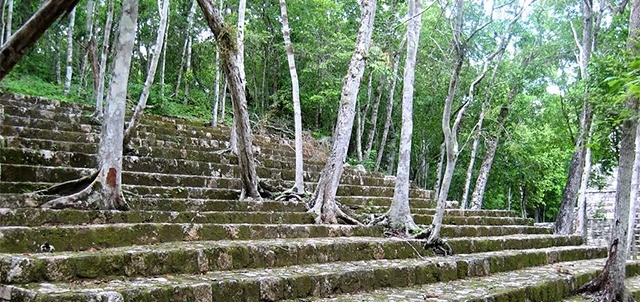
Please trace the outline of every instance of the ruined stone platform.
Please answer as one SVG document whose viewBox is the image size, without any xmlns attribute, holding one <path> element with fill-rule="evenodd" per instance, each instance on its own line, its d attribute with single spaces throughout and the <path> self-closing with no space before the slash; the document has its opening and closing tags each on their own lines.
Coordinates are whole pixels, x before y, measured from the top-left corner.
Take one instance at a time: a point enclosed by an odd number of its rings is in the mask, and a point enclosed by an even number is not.
<svg viewBox="0 0 640 302">
<path fill-rule="evenodd" d="M 553 235 L 551 228 L 534 226 L 531 219 L 521 218 L 508 211 L 464 211 L 450 208 L 446 211 L 442 233 L 455 252 L 455 256 L 441 257 L 418 241 L 383 237 L 383 229 L 379 227 L 315 224 L 304 203 L 266 200 L 260 203 L 238 200 L 240 184 L 236 156 L 214 152 L 228 147 L 229 129 L 204 127 L 201 122 L 153 116 L 144 116 L 133 137 L 137 154 L 124 156 L 123 180 L 131 210 L 126 212 L 97 210 L 54 210 L 37 208 L 45 200 L 27 193 L 86 175 L 95 167 L 99 125 L 90 117 L 93 107 L 23 96 L 5 95 L 0 98 L 4 114 L 0 128 L 1 141 L 0 164 L 0 301 L 276 301 L 280 300 L 395 301 L 560 301 L 571 296 L 572 290 L 599 270 L 607 253 L 605 247 L 583 245 L 581 237 Z M 337 199 L 350 207 L 355 215 L 385 212 L 392 201 L 394 178 L 347 168 L 342 178 Z M 291 140 L 274 136 L 256 136 L 255 141 L 259 177 L 273 185 L 292 186 L 294 178 L 294 150 Z M 417 223 L 429 224 L 435 212 L 434 192 L 413 187 L 410 193 L 412 212 Z M 306 153 L 305 181 L 311 191 L 323 166 L 322 157 Z M 639 263 L 629 263 L 630 284 L 638 284 Z M 41 246 L 46 243 L 56 248 L 52 253 L 41 252 Z"/>
</svg>

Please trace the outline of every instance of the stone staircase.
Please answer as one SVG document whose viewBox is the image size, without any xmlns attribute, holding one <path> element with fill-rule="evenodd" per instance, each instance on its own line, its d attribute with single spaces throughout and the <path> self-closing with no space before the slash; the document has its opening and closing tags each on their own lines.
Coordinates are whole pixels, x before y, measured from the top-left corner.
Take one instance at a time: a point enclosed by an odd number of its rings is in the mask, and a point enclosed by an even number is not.
<svg viewBox="0 0 640 302">
<path fill-rule="evenodd" d="M 37 208 L 38 198 L 22 194 L 89 174 L 96 164 L 98 126 L 89 116 L 92 109 L 80 105 L 20 96 L 0 96 L 2 148 L 0 154 L 0 301 L 270 301 L 285 300 L 386 301 L 561 301 L 602 267 L 606 251 L 604 247 L 582 245 L 580 236 L 554 236 L 550 228 L 533 226 L 532 220 L 519 218 L 506 211 L 473 211 L 447 210 L 442 233 L 454 250 L 456 256 L 438 257 L 419 241 L 384 237 L 382 228 L 339 225 L 315 225 L 303 203 L 267 201 L 261 203 L 240 201 L 237 158 L 213 153 L 227 146 L 229 129 L 225 128 L 207 128 L 195 122 L 146 115 L 132 140 L 138 147 L 138 156 L 125 156 L 123 178 L 131 212 L 107 211 L 50 210 Z M 345 169 L 337 199 L 362 214 L 384 212 L 391 203 L 394 181 L 381 174 Z M 256 136 L 259 177 L 274 184 L 291 185 L 294 178 L 293 143 L 271 136 Z M 417 224 L 430 224 L 435 206 L 432 192 L 413 188 L 410 193 L 412 210 Z M 312 189 L 323 166 L 322 162 L 308 158 L 305 163 L 307 185 Z M 629 262 L 629 276 L 639 275 L 640 263 Z M 52 253 L 40 252 L 40 246 L 46 243 L 56 248 Z"/>
</svg>

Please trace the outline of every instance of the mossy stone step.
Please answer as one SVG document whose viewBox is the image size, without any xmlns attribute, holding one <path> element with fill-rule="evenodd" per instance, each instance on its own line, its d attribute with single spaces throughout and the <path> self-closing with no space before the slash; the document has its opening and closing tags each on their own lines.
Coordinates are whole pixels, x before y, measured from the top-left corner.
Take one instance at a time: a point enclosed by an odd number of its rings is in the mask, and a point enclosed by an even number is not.
<svg viewBox="0 0 640 302">
<path fill-rule="evenodd" d="M 443 223 L 453 225 L 528 225 L 532 226 L 534 224 L 532 219 L 526 219 L 514 217 L 497 217 L 475 216 L 457 216 L 445 215 L 443 218 Z M 432 215 L 417 214 L 413 214 L 414 222 L 418 224 L 431 224 L 433 219 Z"/>
<path fill-rule="evenodd" d="M 0 95 L 0 104 L 5 105 L 13 105 L 21 107 L 31 107 L 43 109 L 50 109 L 73 110 L 88 111 L 93 110 L 94 107 L 83 104 L 75 102 L 69 102 L 61 100 L 48 99 L 43 97 L 23 95 L 21 94 L 5 93 Z"/>
<path fill-rule="evenodd" d="M 169 243 L 131 247 L 113 248 L 95 251 L 75 252 L 38 253 L 27 255 L 0 255 L 0 283 L 58 282 L 90 278 L 108 278 L 112 276 L 148 276 L 164 274 L 197 274 L 209 271 L 241 269 L 266 268 L 344 261 L 358 261 L 388 259 L 405 259 L 435 256 L 430 249 L 424 249 L 422 241 L 393 238 L 358 237 L 339 237 L 331 238 L 276 239 L 245 241 L 208 241 Z M 510 249 L 547 248 L 572 245 L 575 240 L 568 236 L 529 236 L 527 245 L 522 245 L 522 240 L 515 239 L 507 241 L 496 238 L 459 238 L 450 241 L 454 247 L 467 246 L 473 248 L 466 250 L 460 250 L 459 253 L 477 253 Z M 575 246 L 566 249 L 574 249 L 576 254 L 585 252 L 593 257 L 606 257 L 606 248 Z"/>
<path fill-rule="evenodd" d="M 5 104 L 3 107 L 5 114 L 9 117 L 19 117 L 44 120 L 54 120 L 62 124 L 75 124 L 98 125 L 98 121 L 90 116 L 90 113 L 87 113 L 73 109 L 69 110 L 59 110 L 51 108 L 46 109 L 28 106 L 24 107 L 16 104 Z M 14 120 L 18 120 L 14 118 Z"/>
<path fill-rule="evenodd" d="M 133 223 L 215 223 L 219 224 L 232 223 L 273 224 L 310 224 L 314 223 L 312 215 L 304 212 L 260 212 L 256 211 L 242 212 L 225 211 L 213 212 L 188 212 L 166 211 L 138 211 L 134 210 L 128 211 L 72 210 L 58 210 L 30 208 L 12 209 L 0 208 L 0 226 L 40 226 L 63 225 L 94 224 Z"/>
<path fill-rule="evenodd" d="M 278 212 L 302 212 L 306 211 L 306 207 L 303 203 L 266 200 L 259 203 L 252 201 L 224 200 L 198 199 L 170 198 L 147 198 L 135 196 L 127 196 L 126 200 L 133 210 L 162 211 L 198 211 L 202 212 L 217 211 L 258 211 L 267 212 L 271 211 Z M 41 196 L 37 196 L 22 194 L 0 194 L 0 208 L 33 208 L 43 203 L 51 198 Z"/>
<path fill-rule="evenodd" d="M 105 224 L 29 227 L 0 227 L 0 253 L 31 253 L 39 251 L 39 246 L 47 242 L 53 245 L 59 251 L 75 251 L 167 242 L 211 240 L 238 240 L 288 238 L 330 237 L 349 236 L 382 236 L 382 227 L 361 227 L 340 225 L 292 224 L 211 224 L 179 223 L 139 223 L 127 224 Z"/>
<path fill-rule="evenodd" d="M 26 116 L 9 115 L 6 113 L 3 121 L 3 125 L 9 126 L 24 127 L 48 130 L 57 130 L 88 133 L 93 132 L 98 133 L 101 127 L 97 124 L 82 124 L 78 122 L 58 122 L 55 118 L 51 119 L 37 118 Z"/>
<path fill-rule="evenodd" d="M 43 150 L 69 152 L 74 152 L 90 154 L 97 154 L 98 143 L 72 142 L 64 142 L 47 139 L 38 139 L 15 136 L 3 136 L 4 143 L 4 147 L 11 148 L 24 148 L 36 150 Z"/>
<path fill-rule="evenodd" d="M 5 136 L 16 136 L 40 139 L 45 139 L 63 142 L 99 143 L 99 135 L 96 133 L 88 133 L 80 132 L 62 131 L 46 130 L 12 126 L 0 125 L 0 135 Z"/>
<path fill-rule="evenodd" d="M 268 269 L 255 269 L 224 271 L 216 271 L 195 275 L 163 275 L 152 277 L 118 279 L 97 283 L 92 281 L 76 282 L 72 284 L 57 283 L 14 285 L 5 285 L 3 290 L 15 301 L 94 301 L 110 297 L 119 301 L 273 301 L 285 299 L 297 299 L 311 297 L 324 297 L 340 294 L 390 287 L 402 287 L 456 280 L 469 277 L 484 276 L 501 272 L 562 261 L 589 259 L 596 255 L 588 252 L 585 248 L 562 247 L 537 250 L 509 251 L 463 255 L 444 258 L 436 258 L 342 262 L 292 266 Z M 579 263 L 603 263 L 597 260 L 584 260 Z M 30 300 L 21 297 L 32 296 Z"/>
<path fill-rule="evenodd" d="M 362 294 L 346 295 L 328 299 L 310 299 L 306 301 L 384 301 L 463 301 L 478 302 L 493 301 L 512 301 L 551 302 L 560 301 L 564 298 L 571 295 L 577 288 L 597 275 L 604 265 L 604 259 L 597 259 L 555 263 L 543 266 L 501 273 L 483 277 L 447 282 L 442 282 L 402 289 L 384 289 Z M 635 276 L 640 272 L 640 263 L 634 261 L 627 264 L 628 275 Z"/>
<path fill-rule="evenodd" d="M 515 212 L 506 210 L 473 210 L 451 209 L 445 209 L 445 216 L 451 215 L 452 216 L 480 216 L 503 217 L 516 217 Z M 373 206 L 356 209 L 356 212 L 369 213 L 384 213 L 388 211 L 389 207 Z M 417 209 L 412 209 L 412 214 L 417 214 L 434 215 L 437 209 L 433 208 L 419 208 Z"/>
</svg>

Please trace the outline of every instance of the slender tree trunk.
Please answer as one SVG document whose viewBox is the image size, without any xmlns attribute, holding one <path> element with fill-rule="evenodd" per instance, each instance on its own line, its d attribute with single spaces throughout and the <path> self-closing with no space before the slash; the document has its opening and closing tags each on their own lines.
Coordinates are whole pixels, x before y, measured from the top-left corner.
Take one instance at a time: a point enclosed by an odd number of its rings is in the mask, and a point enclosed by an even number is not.
<svg viewBox="0 0 640 302">
<path fill-rule="evenodd" d="M 255 161 L 253 156 L 252 135 L 249 121 L 246 98 L 240 70 L 244 67 L 237 62 L 238 55 L 234 52 L 238 49 L 235 44 L 237 41 L 227 34 L 230 29 L 225 23 L 219 11 L 215 6 L 212 0 L 197 0 L 205 16 L 207 22 L 220 46 L 223 65 L 233 100 L 234 118 L 238 139 L 238 157 L 243 187 L 241 199 L 246 196 L 253 199 L 261 199 L 258 190 L 258 184 L 259 180 L 256 172 Z"/>
<path fill-rule="evenodd" d="M 443 142 L 440 147 L 440 157 L 436 170 L 436 178 L 434 186 L 434 191 L 436 199 L 438 198 L 442 181 L 442 175 L 444 166 L 445 154 L 445 146 L 444 142 Z"/>
<path fill-rule="evenodd" d="M 150 94 L 152 85 L 154 80 L 162 48 L 167 27 L 167 22 L 169 11 L 169 0 L 162 0 L 160 10 L 160 21 L 155 45 L 152 51 L 150 64 L 148 72 L 142 92 L 124 134 L 124 144 L 128 145 L 131 138 L 131 130 L 138 124 L 146 106 L 147 101 Z"/>
<path fill-rule="evenodd" d="M 12 36 L 12 26 L 13 12 L 14 0 L 6 0 L 8 1 L 7 8 L 7 19 L 6 24 L 5 37 L 4 42 L 9 41 Z"/>
<path fill-rule="evenodd" d="M 578 198 L 578 204 L 579 208 L 578 213 L 578 229 L 585 243 L 588 239 L 587 232 L 587 204 L 586 195 L 588 187 L 588 182 L 590 177 L 591 165 L 591 149 L 586 147 L 585 153 L 586 151 L 585 158 L 584 169 L 581 181 L 580 190 L 580 194 Z"/>
<path fill-rule="evenodd" d="M 343 81 L 339 113 L 334 134 L 333 147 L 311 200 L 311 212 L 316 214 L 316 223 L 338 223 L 338 217 L 350 223 L 359 223 L 345 214 L 337 206 L 335 198 L 342 172 L 353 127 L 356 107 L 356 100 L 364 72 L 367 57 L 369 52 L 373 30 L 376 7 L 376 0 L 360 0 L 360 7 L 361 11 L 360 26 L 356 38 L 355 49 L 349 67 L 348 72 Z"/>
<path fill-rule="evenodd" d="M 634 241 L 634 234 L 637 222 L 638 202 L 637 203 L 638 195 L 638 189 L 640 186 L 640 127 L 637 127 L 636 133 L 635 144 L 635 153 L 633 171 L 631 183 L 631 192 L 630 197 L 631 209 L 630 213 L 628 237 L 627 238 L 628 247 L 627 250 L 630 254 L 636 247 Z"/>
<path fill-rule="evenodd" d="M 218 46 L 216 44 L 216 50 L 215 61 L 216 71 L 214 83 L 214 102 L 212 108 L 212 128 L 216 128 L 218 124 L 218 117 L 220 98 L 220 59 Z"/>
<path fill-rule="evenodd" d="M 5 11 L 6 5 L 5 0 L 0 0 L 0 46 L 4 45 L 5 39 L 5 29 L 6 25 L 5 20 Z"/>
<path fill-rule="evenodd" d="M 184 72 L 184 67 L 186 58 L 186 54 L 188 45 L 188 38 L 186 38 L 182 49 L 180 64 L 180 69 L 179 67 L 174 94 L 175 96 L 179 96 L 179 91 L 180 87 L 182 84 L 182 80 Z"/>
<path fill-rule="evenodd" d="M 392 77 L 391 85 L 389 90 L 387 107 L 386 108 L 386 117 L 382 135 L 381 138 L 380 145 L 375 164 L 374 172 L 379 170 L 383 155 L 385 149 L 390 127 L 392 122 L 392 115 L 394 103 L 395 88 L 397 83 L 399 64 L 400 59 L 402 50 L 406 41 L 406 36 L 400 44 L 398 49 L 394 55 L 394 59 Z"/>
<path fill-rule="evenodd" d="M 137 0 L 123 0 L 121 17 L 119 25 L 119 33 L 116 45 L 115 61 L 108 92 L 105 118 L 102 127 L 99 149 L 99 168 L 94 180 L 84 189 L 76 193 L 47 202 L 43 207 L 60 208 L 92 209 L 96 208 L 109 209 L 129 209 L 122 194 L 122 165 L 124 120 L 128 79 L 133 48 L 136 37 L 136 29 L 138 9 Z"/>
<path fill-rule="evenodd" d="M 161 99 L 164 100 L 165 96 L 165 82 L 166 60 L 167 46 L 167 42 L 169 30 L 167 29 L 165 32 L 164 42 L 162 46 L 162 58 L 160 74 L 160 83 L 161 95 Z M 167 19 L 167 28 L 169 27 L 170 21 L 170 16 L 168 16 Z M 219 64 L 217 64 L 215 68 L 219 69 Z"/>
<path fill-rule="evenodd" d="M 64 92 L 65 96 L 68 96 L 70 92 L 71 84 L 73 69 L 73 39 L 75 18 L 75 14 L 76 10 L 74 8 L 69 15 L 69 23 L 67 31 L 67 46 L 66 69 L 66 74 L 65 79 Z"/>
<path fill-rule="evenodd" d="M 241 81 L 242 88 L 242 92 L 245 96 L 246 100 L 246 79 L 244 59 L 244 36 L 245 20 L 246 4 L 246 0 L 239 0 L 238 11 L 237 37 L 236 46 L 237 47 L 236 60 L 240 69 L 239 74 Z M 238 150 L 238 140 L 236 127 L 237 127 L 235 115 L 235 109 L 234 112 L 234 121 L 232 127 L 230 138 L 230 148 L 232 152 L 237 154 Z M 232 96 L 232 103 L 235 102 Z"/>
<path fill-rule="evenodd" d="M 366 147 L 364 155 L 364 160 L 370 160 L 370 156 L 373 146 L 374 140 L 376 135 L 378 115 L 379 107 L 383 92 L 383 88 L 385 84 L 383 78 L 379 76 L 379 81 L 376 93 L 376 99 L 374 103 L 372 108 L 371 123 L 371 127 L 368 134 L 368 138 Z"/>
<path fill-rule="evenodd" d="M 364 106 L 365 109 L 361 110 L 357 107 L 362 107 L 362 105 L 356 107 L 357 112 L 357 117 L 356 140 L 356 150 L 359 163 L 363 161 L 363 157 L 362 138 L 364 134 L 365 123 L 372 97 L 372 90 L 373 72 L 369 72 L 369 77 L 367 89 L 367 102 Z"/>
<path fill-rule="evenodd" d="M 295 182 L 294 187 L 299 194 L 305 192 L 304 183 L 303 157 L 302 124 L 298 77 L 295 63 L 294 52 L 290 37 L 290 30 L 288 22 L 287 8 L 285 0 L 279 0 L 280 4 L 282 23 L 282 29 L 291 79 L 292 83 L 292 94 L 294 113 L 295 135 L 295 160 L 296 164 L 295 175 Z"/>
<path fill-rule="evenodd" d="M 61 52 L 58 43 L 54 43 L 55 59 L 55 70 L 56 80 L 56 84 L 59 85 L 61 84 Z"/>
<path fill-rule="evenodd" d="M 86 85 L 86 79 L 87 65 L 89 62 L 89 55 L 92 49 L 92 43 L 94 43 L 93 33 L 94 25 L 94 19 L 93 17 L 95 9 L 95 4 L 94 0 L 87 0 L 86 11 L 86 20 L 85 27 L 87 32 L 83 42 L 84 42 L 84 48 L 82 52 L 82 59 L 80 67 L 80 86 L 84 88 Z"/>
<path fill-rule="evenodd" d="M 465 210 L 468 206 L 468 200 L 470 188 L 471 180 L 472 177 L 480 141 L 480 135 L 482 132 L 482 127 L 484 120 L 485 116 L 485 112 L 487 104 L 486 100 L 482 104 L 480 114 L 473 133 L 474 139 L 470 153 L 470 159 L 466 174 L 464 189 L 462 198 L 461 203 L 461 208 Z"/>
<path fill-rule="evenodd" d="M 7 75 L 24 54 L 44 33 L 60 16 L 71 11 L 75 7 L 79 0 L 68 1 L 66 0 L 48 0 L 38 10 L 17 32 L 0 47 L 0 82 Z"/>
<path fill-rule="evenodd" d="M 101 121 L 104 112 L 103 107 L 105 79 L 107 66 L 107 61 L 109 49 L 110 41 L 110 36 L 113 19 L 114 7 L 114 0 L 108 0 L 106 5 L 108 5 L 103 37 L 101 55 L 99 70 L 98 82 L 96 96 L 96 111 L 93 115 Z"/>
<path fill-rule="evenodd" d="M 400 139 L 398 165 L 393 199 L 389 212 L 389 221 L 392 228 L 404 230 L 415 230 L 418 228 L 414 221 L 410 211 L 409 200 L 409 181 L 413 128 L 413 104 L 415 73 L 416 58 L 422 24 L 422 0 L 409 0 L 408 3 L 409 8 L 408 13 L 410 17 L 407 27 L 407 52 L 404 70 L 404 74 L 402 104 L 402 125 Z M 374 107 L 374 115 L 377 115 L 376 110 Z M 368 144 L 368 152 L 370 148 L 371 144 Z"/>
<path fill-rule="evenodd" d="M 224 82 L 222 98 L 221 103 L 221 107 L 220 120 L 221 118 L 223 125 L 225 122 L 226 104 L 227 95 L 228 83 L 226 80 Z"/>
</svg>

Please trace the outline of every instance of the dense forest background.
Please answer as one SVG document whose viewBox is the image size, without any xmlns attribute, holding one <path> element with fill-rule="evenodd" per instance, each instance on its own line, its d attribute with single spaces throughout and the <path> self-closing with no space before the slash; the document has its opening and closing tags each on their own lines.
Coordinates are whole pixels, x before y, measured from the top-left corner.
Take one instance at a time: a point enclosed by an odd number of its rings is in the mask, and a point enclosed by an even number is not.
<svg viewBox="0 0 640 302">
<path fill-rule="evenodd" d="M 476 159 L 471 168 L 473 186 L 488 148 L 494 142 L 497 147 L 482 207 L 490 209 L 511 209 L 542 221 L 554 220 L 560 206 L 572 156 L 581 131 L 580 123 L 586 102 L 593 110 L 593 122 L 589 124 L 588 139 L 581 145 L 590 148 L 594 170 L 590 178 L 591 186 L 599 186 L 616 164 L 620 138 L 619 127 L 625 116 L 622 93 L 638 78 L 638 61 L 625 53 L 629 11 L 622 9 L 627 4 L 608 0 L 464 1 L 461 36 L 463 44 L 454 43 L 455 29 L 454 1 L 441 0 L 425 6 L 417 58 L 414 103 L 414 124 L 411 175 L 417 185 L 426 188 L 438 188 L 443 158 L 443 108 L 450 89 L 450 80 L 460 60 L 459 79 L 454 94 L 453 116 L 467 105 L 458 130 L 459 154 L 449 195 L 449 200 L 463 200 L 470 158 Z M 303 125 L 309 137 L 328 140 L 335 126 L 343 78 L 352 53 L 360 15 L 358 2 L 351 0 L 288 1 L 289 22 L 299 78 Z M 107 46 L 107 70 L 111 61 L 110 45 L 117 34 L 116 20 L 105 29 L 109 8 L 114 7 L 113 16 L 119 16 L 119 5 L 111 6 L 111 0 L 81 0 L 75 12 L 55 24 L 0 85 L 6 91 L 95 104 L 95 76 L 103 46 Z M 231 106 L 216 56 L 216 44 L 194 0 L 170 1 L 169 24 L 157 74 L 149 98 L 147 112 L 156 114 L 211 121 L 215 115 L 219 123 L 231 125 Z M 401 88 L 402 75 L 393 71 L 396 64 L 404 62 L 407 3 L 395 1 L 380 1 L 375 23 L 375 30 L 357 107 L 358 113 L 350 150 L 350 163 L 393 174 L 400 130 L 400 89 L 392 89 L 394 77 Z M 244 40 L 246 84 L 252 123 L 256 127 L 293 136 L 291 85 L 281 27 L 278 0 L 247 2 Z M 129 82 L 129 105 L 132 109 L 142 92 L 158 31 L 160 1 L 140 0 L 137 38 Z M 0 0 L 2 42 L 37 10 L 41 0 Z M 592 40 L 593 50 L 587 64 L 589 77 L 580 69 L 582 40 Z M 221 3 L 228 24 L 237 24 L 238 2 L 225 1 Z M 584 6 L 591 6 L 591 37 L 584 38 Z M 506 39 L 503 53 L 489 60 L 489 55 Z M 478 153 L 472 157 L 473 144 L 477 139 Z M 523 14 L 514 24 L 509 24 L 518 13 Z M 110 42 L 105 40 L 105 31 L 110 31 Z M 485 75 L 477 85 L 473 84 L 481 75 Z"/>
</svg>

